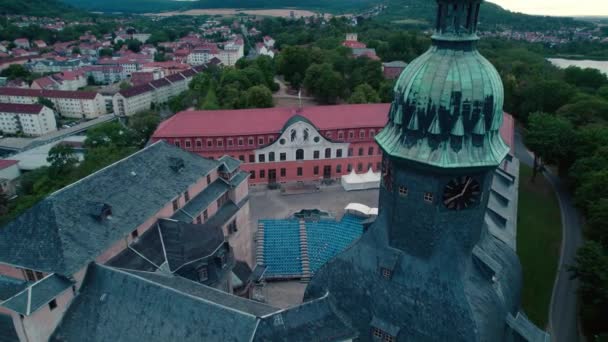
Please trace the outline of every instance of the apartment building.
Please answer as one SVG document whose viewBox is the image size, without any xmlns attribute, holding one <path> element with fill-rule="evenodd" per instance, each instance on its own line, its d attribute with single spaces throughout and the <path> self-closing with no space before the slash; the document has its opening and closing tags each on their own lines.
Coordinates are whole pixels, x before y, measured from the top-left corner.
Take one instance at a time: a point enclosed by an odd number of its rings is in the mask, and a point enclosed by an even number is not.
<svg viewBox="0 0 608 342">
<path fill-rule="evenodd" d="M 40 136 L 55 131 L 57 127 L 54 113 L 52 109 L 39 104 L 22 104 L 0 103 L 0 130 L 3 134 L 8 133 L 14 134 L 20 132 L 29 136 Z"/>
<path fill-rule="evenodd" d="M 94 92 L 74 91 L 49 90 L 10 88 L 4 87 L 0 89 L 0 102 L 18 104 L 37 104 L 40 98 L 44 98 L 50 100 L 54 105 L 56 111 L 64 117 L 92 119 L 97 117 L 106 113 L 105 103 L 102 95 Z"/>
</svg>

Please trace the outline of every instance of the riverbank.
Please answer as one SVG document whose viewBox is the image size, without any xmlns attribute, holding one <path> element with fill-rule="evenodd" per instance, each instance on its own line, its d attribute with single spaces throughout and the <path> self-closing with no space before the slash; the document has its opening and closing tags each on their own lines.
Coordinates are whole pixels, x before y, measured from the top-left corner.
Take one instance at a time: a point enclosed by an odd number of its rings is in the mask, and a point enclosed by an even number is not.
<svg viewBox="0 0 608 342">
<path fill-rule="evenodd" d="M 596 69 L 605 74 L 608 75 L 608 60 L 605 61 L 601 60 L 592 60 L 586 59 L 578 60 L 574 59 L 556 58 L 547 58 L 548 61 L 559 68 L 566 68 L 570 66 L 574 66 L 582 68 L 591 68 Z"/>
</svg>

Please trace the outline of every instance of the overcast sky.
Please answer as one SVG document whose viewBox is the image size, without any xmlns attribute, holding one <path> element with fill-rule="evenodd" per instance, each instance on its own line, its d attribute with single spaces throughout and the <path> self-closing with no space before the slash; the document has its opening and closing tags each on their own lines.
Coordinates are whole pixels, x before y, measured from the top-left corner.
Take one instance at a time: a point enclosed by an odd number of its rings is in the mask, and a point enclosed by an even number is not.
<svg viewBox="0 0 608 342">
<path fill-rule="evenodd" d="M 608 16 L 608 0 L 487 0 L 497 4 L 509 10 L 531 14 L 567 16 L 582 15 Z"/>
</svg>

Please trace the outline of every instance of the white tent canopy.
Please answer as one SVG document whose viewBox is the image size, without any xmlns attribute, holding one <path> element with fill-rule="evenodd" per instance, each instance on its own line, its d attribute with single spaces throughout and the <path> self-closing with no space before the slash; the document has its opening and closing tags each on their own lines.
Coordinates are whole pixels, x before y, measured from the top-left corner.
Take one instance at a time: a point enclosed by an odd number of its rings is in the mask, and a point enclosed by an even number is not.
<svg viewBox="0 0 608 342">
<path fill-rule="evenodd" d="M 371 208 L 363 204 L 357 203 L 349 203 L 345 208 L 346 213 L 347 212 L 353 212 L 361 214 L 368 216 L 373 215 L 378 215 L 378 208 Z"/>
<path fill-rule="evenodd" d="M 343 188 L 347 191 L 359 190 L 372 189 L 379 188 L 380 182 L 381 177 L 379 172 L 376 173 L 370 168 L 368 172 L 364 174 L 356 174 L 353 169 L 350 174 L 342 176 L 341 181 Z"/>
</svg>

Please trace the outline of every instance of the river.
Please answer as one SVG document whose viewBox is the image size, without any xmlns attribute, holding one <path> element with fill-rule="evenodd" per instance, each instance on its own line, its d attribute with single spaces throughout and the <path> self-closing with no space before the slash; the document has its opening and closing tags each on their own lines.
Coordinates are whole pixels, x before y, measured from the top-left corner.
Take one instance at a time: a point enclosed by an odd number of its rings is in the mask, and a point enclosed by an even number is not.
<svg viewBox="0 0 608 342">
<path fill-rule="evenodd" d="M 574 60 L 558 58 L 548 58 L 547 60 L 551 62 L 554 65 L 560 68 L 566 68 L 570 66 L 576 66 L 582 68 L 593 68 L 599 70 L 604 74 L 608 75 L 608 61 L 583 60 Z"/>
</svg>

